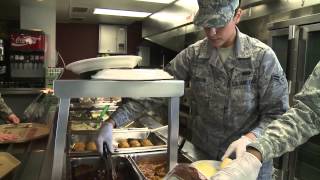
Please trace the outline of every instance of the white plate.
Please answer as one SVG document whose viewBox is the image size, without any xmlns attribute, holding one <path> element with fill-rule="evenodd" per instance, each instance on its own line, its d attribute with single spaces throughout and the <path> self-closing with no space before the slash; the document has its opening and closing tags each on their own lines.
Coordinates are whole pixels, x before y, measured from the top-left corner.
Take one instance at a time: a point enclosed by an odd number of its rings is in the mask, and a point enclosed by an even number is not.
<svg viewBox="0 0 320 180">
<path fill-rule="evenodd" d="M 142 58 L 140 56 L 126 55 L 122 55 L 120 56 L 110 56 L 93 58 L 80 60 L 69 64 L 66 67 L 66 69 L 78 74 L 90 71 L 105 69 L 114 68 L 134 68 Z"/>
<path fill-rule="evenodd" d="M 91 77 L 94 79 L 98 79 L 115 80 L 156 80 L 173 79 L 173 76 L 162 70 L 158 69 L 108 69 L 100 71 Z"/>
</svg>

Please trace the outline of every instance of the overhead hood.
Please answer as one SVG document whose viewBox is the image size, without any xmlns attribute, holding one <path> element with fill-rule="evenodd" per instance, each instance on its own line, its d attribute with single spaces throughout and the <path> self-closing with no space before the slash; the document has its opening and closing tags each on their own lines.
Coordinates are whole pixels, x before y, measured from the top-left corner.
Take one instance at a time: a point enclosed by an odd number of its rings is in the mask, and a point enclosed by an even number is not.
<svg viewBox="0 0 320 180">
<path fill-rule="evenodd" d="M 178 52 L 194 41 L 201 39 L 204 35 L 201 29 L 196 27 L 192 24 L 193 19 L 198 9 L 197 0 L 177 0 L 165 8 L 158 12 L 153 14 L 144 20 L 142 24 L 142 37 L 154 43 Z M 298 0 L 293 1 L 281 0 L 242 0 L 242 4 L 243 14 L 241 18 L 241 22 L 244 22 L 262 17 L 271 16 L 267 19 L 272 19 L 272 15 L 287 12 L 298 9 L 319 4 L 318 0 L 303 1 L 304 3 Z"/>
</svg>

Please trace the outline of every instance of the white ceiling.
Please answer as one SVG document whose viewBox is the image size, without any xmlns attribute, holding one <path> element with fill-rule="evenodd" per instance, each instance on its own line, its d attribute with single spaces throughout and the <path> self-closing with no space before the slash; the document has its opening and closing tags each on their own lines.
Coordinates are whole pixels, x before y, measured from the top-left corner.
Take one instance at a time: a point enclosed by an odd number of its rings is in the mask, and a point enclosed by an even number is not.
<svg viewBox="0 0 320 180">
<path fill-rule="evenodd" d="M 133 0 L 56 0 L 57 22 L 66 22 L 89 23 L 95 23 L 118 24 L 131 24 L 132 22 L 144 20 L 140 18 L 124 17 L 113 16 L 99 15 L 95 15 L 92 13 L 94 8 L 106 8 L 122 10 L 137 11 L 141 11 L 145 12 L 154 13 L 169 5 L 167 4 L 156 3 L 150 2 L 145 2 Z M 0 0 L 0 20 L 18 20 L 20 15 L 19 16 L 19 12 L 20 0 Z M 72 11 L 73 7 L 86 8 L 84 12 L 78 13 Z M 53 1 L 51 0 L 44 0 L 38 3 L 45 3 L 45 1 Z M 38 1 L 36 0 L 26 0 L 29 1 Z"/>
</svg>

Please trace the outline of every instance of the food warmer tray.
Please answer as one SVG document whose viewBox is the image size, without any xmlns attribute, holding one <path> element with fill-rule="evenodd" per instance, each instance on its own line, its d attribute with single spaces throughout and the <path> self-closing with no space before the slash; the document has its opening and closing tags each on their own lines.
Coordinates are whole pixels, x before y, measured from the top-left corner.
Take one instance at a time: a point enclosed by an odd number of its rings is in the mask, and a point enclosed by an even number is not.
<svg viewBox="0 0 320 180">
<path fill-rule="evenodd" d="M 13 140 L 9 140 L 1 141 L 0 144 L 11 143 L 20 143 L 30 141 L 32 140 L 41 138 L 48 135 L 50 130 L 48 126 L 43 124 L 35 123 L 21 123 L 19 124 L 10 124 L 0 125 L 0 135 L 1 133 L 8 134 L 13 134 L 17 136 L 17 138 Z"/>
<path fill-rule="evenodd" d="M 128 156 L 128 159 L 134 168 L 138 173 L 140 177 L 145 180 L 156 178 L 154 177 L 150 177 L 152 171 L 153 172 L 154 172 L 153 176 L 154 175 L 158 176 L 158 173 L 155 171 L 162 171 L 162 175 L 160 178 L 162 179 L 167 173 L 168 166 L 167 159 L 167 152 L 164 151 L 160 152 L 147 153 L 139 154 L 130 154 L 132 155 Z M 144 166 L 148 168 L 148 175 L 143 172 L 146 170 L 141 169 L 139 166 L 139 164 L 148 164 Z"/>
<path fill-rule="evenodd" d="M 120 148 L 115 148 L 114 153 L 114 154 L 131 153 L 145 152 L 156 151 L 160 151 L 167 150 L 167 142 L 165 138 L 160 137 L 158 133 L 156 132 L 151 132 L 151 130 L 146 128 L 131 128 L 127 129 L 114 129 L 113 134 L 113 145 L 114 147 L 118 147 L 119 141 L 126 139 L 129 141 L 132 140 L 136 139 L 141 140 L 146 139 L 150 140 L 153 145 L 153 146 L 138 147 Z"/>
<path fill-rule="evenodd" d="M 98 132 L 100 127 L 101 127 L 102 122 L 100 120 L 94 121 L 96 120 L 82 120 L 80 121 L 70 121 L 68 122 L 68 126 L 69 134 L 83 134 L 92 133 L 96 133 Z M 120 128 L 142 128 L 145 126 L 138 121 L 129 121 L 129 122 L 121 126 Z"/>
<path fill-rule="evenodd" d="M 97 133 L 89 133 L 87 134 L 70 134 L 68 137 L 69 146 L 68 151 L 68 155 L 71 157 L 75 157 L 99 155 L 99 154 L 97 151 L 97 147 L 95 143 L 97 138 Z"/>
<path fill-rule="evenodd" d="M 70 179 L 75 180 L 99 179 L 108 179 L 109 176 L 110 178 L 110 171 L 106 166 L 102 158 L 98 156 L 94 156 L 96 157 L 86 157 L 70 158 L 69 161 L 69 167 L 70 165 L 69 171 L 69 175 Z M 127 157 L 115 156 L 113 156 L 112 159 L 114 165 L 117 172 L 117 179 L 122 180 L 128 179 L 133 180 L 141 180 L 142 178 L 139 174 L 137 168 L 136 170 L 129 161 Z"/>
</svg>

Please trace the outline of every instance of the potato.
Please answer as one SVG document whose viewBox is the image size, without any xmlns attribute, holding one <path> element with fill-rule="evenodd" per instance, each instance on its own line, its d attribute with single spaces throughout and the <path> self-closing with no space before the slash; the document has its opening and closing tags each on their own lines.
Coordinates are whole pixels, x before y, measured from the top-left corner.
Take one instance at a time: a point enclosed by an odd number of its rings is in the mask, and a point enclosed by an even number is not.
<svg viewBox="0 0 320 180">
<path fill-rule="evenodd" d="M 86 150 L 91 151 L 97 151 L 97 148 L 95 142 L 91 141 L 89 142 L 88 142 L 86 146 Z"/>
<path fill-rule="evenodd" d="M 141 145 L 145 147 L 146 146 L 153 146 L 152 142 L 148 139 L 145 139 L 141 140 Z"/>
<path fill-rule="evenodd" d="M 86 145 L 82 142 L 78 142 L 73 145 L 73 150 L 76 151 L 85 151 L 85 147 Z"/>
<path fill-rule="evenodd" d="M 118 145 L 119 148 L 129 148 L 130 146 L 128 142 L 126 141 L 120 141 Z"/>
<path fill-rule="evenodd" d="M 131 140 L 129 141 L 130 147 L 140 147 L 141 145 L 138 140 Z"/>
</svg>

